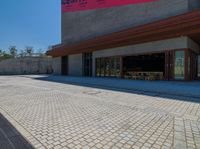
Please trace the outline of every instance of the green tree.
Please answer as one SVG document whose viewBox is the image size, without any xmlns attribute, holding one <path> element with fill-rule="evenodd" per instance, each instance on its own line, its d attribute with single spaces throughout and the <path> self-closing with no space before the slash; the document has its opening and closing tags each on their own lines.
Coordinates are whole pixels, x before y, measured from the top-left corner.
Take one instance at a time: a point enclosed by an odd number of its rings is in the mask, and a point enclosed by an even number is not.
<svg viewBox="0 0 200 149">
<path fill-rule="evenodd" d="M 34 51 L 33 47 L 31 47 L 27 46 L 25 49 L 25 54 L 28 56 L 33 56 L 31 55 L 35 52 Z"/>
<path fill-rule="evenodd" d="M 39 56 L 44 56 L 45 54 L 43 50 L 42 49 L 38 49 L 37 52 Z"/>
<path fill-rule="evenodd" d="M 17 55 L 17 51 L 16 46 L 11 46 L 9 48 L 10 54 L 14 59 Z"/>
<path fill-rule="evenodd" d="M 2 49 L 0 49 L 0 61 L 6 59 L 13 57 L 8 53 L 6 52 Z"/>
<path fill-rule="evenodd" d="M 26 56 L 25 55 L 25 54 L 24 50 L 20 50 L 19 56 L 22 57 Z"/>
<path fill-rule="evenodd" d="M 3 55 L 3 51 L 4 50 L 0 49 L 0 57 L 4 56 Z"/>
<path fill-rule="evenodd" d="M 3 58 L 6 59 L 14 57 L 13 56 L 9 54 L 4 51 L 3 54 Z"/>
</svg>

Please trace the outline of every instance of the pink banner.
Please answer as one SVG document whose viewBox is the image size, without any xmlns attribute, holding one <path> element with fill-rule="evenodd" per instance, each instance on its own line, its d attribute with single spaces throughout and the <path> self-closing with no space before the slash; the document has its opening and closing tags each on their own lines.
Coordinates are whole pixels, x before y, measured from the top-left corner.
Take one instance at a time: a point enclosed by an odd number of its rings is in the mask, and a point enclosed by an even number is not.
<svg viewBox="0 0 200 149">
<path fill-rule="evenodd" d="M 141 3 L 152 2 L 156 0 L 62 0 L 62 12 L 68 12 L 79 11 L 95 9 L 106 8 L 117 6 L 127 5 L 132 4 L 136 4 Z"/>
</svg>

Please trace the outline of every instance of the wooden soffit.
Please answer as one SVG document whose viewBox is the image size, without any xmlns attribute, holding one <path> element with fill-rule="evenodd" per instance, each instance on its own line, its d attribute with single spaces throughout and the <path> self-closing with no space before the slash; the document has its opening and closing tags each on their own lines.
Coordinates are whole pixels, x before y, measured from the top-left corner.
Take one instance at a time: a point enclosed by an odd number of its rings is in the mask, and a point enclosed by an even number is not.
<svg viewBox="0 0 200 149">
<path fill-rule="evenodd" d="M 162 20 L 147 24 L 132 28 L 113 33 L 88 40 L 73 44 L 69 45 L 64 45 L 56 46 L 51 50 L 47 51 L 47 54 L 54 57 L 65 56 L 65 55 L 76 54 L 86 52 L 90 52 L 112 48 L 130 45 L 138 44 L 148 42 L 161 40 L 183 36 L 195 37 L 200 35 L 200 10 L 196 10 L 194 11 Z"/>
</svg>

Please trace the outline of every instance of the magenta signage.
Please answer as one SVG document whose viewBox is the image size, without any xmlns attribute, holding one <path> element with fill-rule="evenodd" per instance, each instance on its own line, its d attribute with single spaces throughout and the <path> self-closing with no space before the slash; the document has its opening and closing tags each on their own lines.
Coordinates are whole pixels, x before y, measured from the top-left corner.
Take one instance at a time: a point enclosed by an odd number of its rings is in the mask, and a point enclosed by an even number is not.
<svg viewBox="0 0 200 149">
<path fill-rule="evenodd" d="M 106 8 L 117 6 L 127 5 L 132 4 L 143 3 L 155 1 L 156 0 L 62 0 L 62 12 L 68 12 L 79 11 L 95 9 Z"/>
</svg>

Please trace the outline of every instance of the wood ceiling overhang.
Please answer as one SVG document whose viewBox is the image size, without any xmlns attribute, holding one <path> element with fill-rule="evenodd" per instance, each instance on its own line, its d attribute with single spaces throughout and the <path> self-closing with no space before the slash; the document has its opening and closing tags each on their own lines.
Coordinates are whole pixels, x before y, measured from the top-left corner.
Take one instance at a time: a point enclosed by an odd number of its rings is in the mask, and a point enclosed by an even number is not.
<svg viewBox="0 0 200 149">
<path fill-rule="evenodd" d="M 166 39 L 179 37 L 183 36 L 187 36 L 193 38 L 198 41 L 198 40 L 200 36 L 200 9 L 191 12 L 176 16 L 172 17 L 162 20 L 147 24 L 132 28 L 113 33 L 88 40 L 73 44 L 69 45 L 64 45 L 56 46 L 51 50 L 48 51 L 47 54 L 54 57 L 65 56 L 65 55 L 76 54 L 86 52 L 90 52 L 112 48 L 124 46 L 137 44 L 154 41 L 162 40 Z"/>
</svg>

